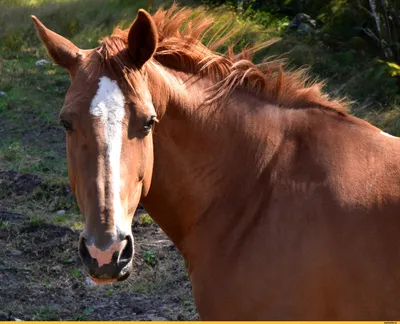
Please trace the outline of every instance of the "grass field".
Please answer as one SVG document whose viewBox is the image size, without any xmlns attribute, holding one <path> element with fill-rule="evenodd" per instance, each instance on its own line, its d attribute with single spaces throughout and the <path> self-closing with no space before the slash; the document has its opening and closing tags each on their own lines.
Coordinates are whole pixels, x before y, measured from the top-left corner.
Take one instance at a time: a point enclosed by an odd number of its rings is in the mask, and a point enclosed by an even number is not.
<svg viewBox="0 0 400 324">
<path fill-rule="evenodd" d="M 64 132 L 58 124 L 58 114 L 69 85 L 68 73 L 50 63 L 37 67 L 37 60 L 49 59 L 33 28 L 30 15 L 35 14 L 51 29 L 69 38 L 82 49 L 96 46 L 100 38 L 111 33 L 116 25 L 127 27 L 133 20 L 139 7 L 147 8 L 147 1 L 110 0 L 59 1 L 39 0 L 0 0 L 0 240 L 0 320 L 16 318 L 27 320 L 123 320 L 150 319 L 191 320 L 197 317 L 183 260 L 164 234 L 145 213 L 135 216 L 134 233 L 136 242 L 135 277 L 128 282 L 105 287 L 91 286 L 85 283 L 85 273 L 77 253 L 78 232 L 82 227 L 81 217 L 68 185 L 65 151 Z M 345 95 L 354 100 L 353 113 L 372 122 L 393 135 L 400 135 L 400 119 L 398 79 L 389 75 L 390 67 L 349 44 L 333 49 L 320 40 L 284 32 L 288 18 L 266 18 L 261 15 L 249 15 L 241 18 L 227 8 L 218 8 L 213 10 L 219 17 L 219 26 L 232 17 L 241 32 L 236 38 L 238 48 L 249 42 L 266 40 L 276 36 L 283 36 L 281 41 L 256 56 L 257 60 L 266 55 L 287 53 L 290 67 L 309 66 L 312 77 L 327 80 L 326 91 L 334 95 Z M 153 1 L 154 9 L 160 5 L 161 1 Z M 256 25 L 254 21 L 262 22 L 264 26 Z M 195 2 L 184 1 L 187 6 Z M 165 7 L 172 2 L 164 2 Z"/>
</svg>

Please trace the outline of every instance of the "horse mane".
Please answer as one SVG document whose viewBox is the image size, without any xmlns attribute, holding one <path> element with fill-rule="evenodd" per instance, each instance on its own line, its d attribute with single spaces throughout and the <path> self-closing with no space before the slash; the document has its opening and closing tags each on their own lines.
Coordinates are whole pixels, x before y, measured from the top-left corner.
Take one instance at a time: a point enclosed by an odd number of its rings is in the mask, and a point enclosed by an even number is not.
<svg viewBox="0 0 400 324">
<path fill-rule="evenodd" d="M 253 56 L 256 52 L 274 43 L 276 39 L 246 47 L 239 54 L 235 54 L 231 45 L 225 54 L 221 54 L 216 51 L 219 47 L 231 39 L 238 29 L 229 29 L 227 24 L 223 25 L 220 29 L 211 36 L 207 44 L 202 43 L 204 36 L 210 33 L 216 19 L 208 13 L 196 11 L 190 8 L 180 8 L 174 3 L 169 10 L 159 9 L 152 16 L 158 31 L 158 46 L 152 59 L 165 66 L 179 71 L 196 75 L 212 77 L 215 83 L 208 91 L 207 103 L 212 103 L 219 100 L 226 100 L 235 88 L 245 89 L 262 98 L 283 107 L 292 108 L 319 107 L 326 108 L 342 114 L 347 114 L 348 104 L 344 99 L 331 99 L 321 91 L 324 82 L 311 82 L 304 69 L 289 71 L 283 69 L 284 62 L 279 59 L 267 58 L 257 65 L 252 62 Z M 121 53 L 126 52 L 129 29 L 122 30 L 117 27 L 111 36 L 105 38 L 101 41 L 102 47 L 97 51 L 108 60 L 114 60 L 111 65 L 115 67 L 124 68 L 127 59 L 121 58 Z"/>
</svg>

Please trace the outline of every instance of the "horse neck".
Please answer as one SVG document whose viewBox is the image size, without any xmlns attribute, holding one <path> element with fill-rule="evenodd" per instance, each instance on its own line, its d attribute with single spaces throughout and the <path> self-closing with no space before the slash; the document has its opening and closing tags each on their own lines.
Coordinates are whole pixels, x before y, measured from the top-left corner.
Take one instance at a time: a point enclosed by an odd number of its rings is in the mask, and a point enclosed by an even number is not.
<svg viewBox="0 0 400 324">
<path fill-rule="evenodd" d="M 153 134 L 154 150 L 154 161 L 153 176 L 150 191 L 142 201 L 143 206 L 182 252 L 185 241 L 202 221 L 214 217 L 229 217 L 228 213 L 234 214 L 240 200 L 244 201 L 253 189 L 255 183 L 262 174 L 273 154 L 266 151 L 265 139 L 269 138 L 272 143 L 279 143 L 282 134 L 279 109 L 257 109 L 266 104 L 238 89 L 234 91 L 228 102 L 217 107 L 201 105 L 206 95 L 206 90 L 212 83 L 210 79 L 194 80 L 187 75 L 168 71 L 158 66 L 158 72 L 162 74 L 163 82 L 157 81 L 152 92 L 153 100 L 158 110 L 163 110 L 161 121 L 156 127 Z M 223 214 L 217 215 L 220 210 Z"/>
</svg>

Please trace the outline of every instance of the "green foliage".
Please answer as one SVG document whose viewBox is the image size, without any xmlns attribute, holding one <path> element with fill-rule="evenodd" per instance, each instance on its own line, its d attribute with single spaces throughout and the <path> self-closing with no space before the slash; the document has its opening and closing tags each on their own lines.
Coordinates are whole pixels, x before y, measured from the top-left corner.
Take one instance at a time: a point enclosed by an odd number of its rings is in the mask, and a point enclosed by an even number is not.
<svg viewBox="0 0 400 324">
<path fill-rule="evenodd" d="M 36 314 L 33 316 L 32 320 L 37 321 L 55 321 L 59 320 L 58 315 L 57 317 L 58 311 L 58 310 L 54 308 L 45 306 L 41 306 L 43 307 L 40 307 Z"/>
<path fill-rule="evenodd" d="M 154 222 L 152 218 L 151 218 L 149 214 L 145 213 L 141 214 L 140 214 L 138 218 L 138 222 L 140 225 L 149 226 L 154 224 Z"/>
<path fill-rule="evenodd" d="M 0 220 L 0 228 L 3 232 L 4 231 L 8 229 L 10 225 L 8 221 L 6 221 Z"/>
<path fill-rule="evenodd" d="M 7 8 L 14 7 L 29 7 L 31 8 L 45 5 L 51 3 L 57 3 L 68 2 L 77 1 L 75 0 L 0 0 L 0 8 L 3 7 Z"/>
<path fill-rule="evenodd" d="M 74 267 L 72 270 L 72 276 L 77 279 L 80 277 L 80 273 L 79 269 Z"/>
<path fill-rule="evenodd" d="M 44 223 L 44 219 L 39 215 L 34 215 L 36 216 L 31 217 L 30 222 L 33 225 L 39 225 L 43 223 Z"/>
<path fill-rule="evenodd" d="M 399 77 L 400 75 L 400 66 L 397 64 L 393 62 L 389 62 L 379 61 L 387 65 L 388 69 L 388 72 L 390 76 L 395 77 Z"/>
<path fill-rule="evenodd" d="M 224 4 L 239 12 L 244 17 L 250 13 L 254 22 L 267 26 L 271 26 L 271 22 L 279 18 L 290 17 L 291 20 L 298 12 L 306 13 L 316 20 L 321 38 L 326 40 L 328 45 L 336 42 L 336 46 L 350 43 L 356 39 L 363 39 L 363 45 L 368 51 L 388 60 L 400 63 L 400 18 L 398 14 L 400 7 L 400 1 L 360 0 L 356 1 L 342 0 L 317 0 L 313 1 L 295 0 L 244 0 L 240 1 L 234 0 L 202 0 L 205 4 L 213 6 Z M 238 3 L 242 3 L 241 8 Z"/>
<path fill-rule="evenodd" d="M 395 136 L 396 136 L 400 137 L 400 108 L 398 107 L 394 109 L 389 111 L 385 114 L 381 123 L 385 129 L 386 131 Z"/>
<path fill-rule="evenodd" d="M 276 32 L 279 33 L 285 30 L 285 29 L 289 24 L 289 18 L 286 16 L 282 16 L 276 15 L 274 12 L 255 10 L 251 4 L 251 3 L 255 1 L 251 1 L 246 7 L 246 8 L 241 15 L 241 18 L 253 23 L 262 25 L 268 28 L 272 29 Z"/>
<path fill-rule="evenodd" d="M 94 308 L 89 306 L 90 307 L 86 307 L 81 313 L 76 316 L 75 320 L 78 321 L 88 321 L 89 319 L 89 315 L 94 312 Z"/>
<path fill-rule="evenodd" d="M 157 261 L 157 256 L 156 252 L 149 250 L 143 252 L 143 257 L 146 263 L 152 267 L 154 267 L 156 265 Z"/>
</svg>

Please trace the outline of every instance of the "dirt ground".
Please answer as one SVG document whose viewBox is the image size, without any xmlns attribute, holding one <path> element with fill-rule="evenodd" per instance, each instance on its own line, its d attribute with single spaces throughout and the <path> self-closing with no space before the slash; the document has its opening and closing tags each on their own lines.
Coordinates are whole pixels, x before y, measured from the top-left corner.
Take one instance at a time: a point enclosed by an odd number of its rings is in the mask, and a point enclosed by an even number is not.
<svg viewBox="0 0 400 324">
<path fill-rule="evenodd" d="M 20 174 L 9 171 L 0 171 L 0 178 L 0 218 L 0 320 L 188 320 L 198 320 L 192 297 L 190 284 L 182 257 L 158 226 L 151 222 L 137 222 L 142 213 L 136 214 L 133 229 L 135 241 L 135 273 L 127 281 L 103 286 L 95 285 L 90 282 L 77 251 L 79 231 L 39 218 L 28 218 L 22 214 L 10 212 L 1 200 L 10 194 L 27 195 L 41 185 L 40 177 L 30 174 Z"/>
</svg>

